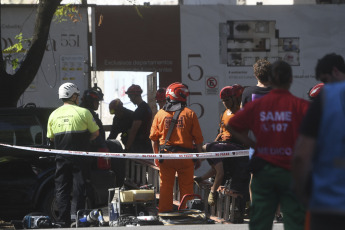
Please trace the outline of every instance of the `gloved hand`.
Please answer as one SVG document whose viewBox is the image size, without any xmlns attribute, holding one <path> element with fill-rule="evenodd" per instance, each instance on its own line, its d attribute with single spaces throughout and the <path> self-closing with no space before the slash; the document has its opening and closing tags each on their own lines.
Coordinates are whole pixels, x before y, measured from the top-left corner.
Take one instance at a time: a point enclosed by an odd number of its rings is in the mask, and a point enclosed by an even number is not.
<svg viewBox="0 0 345 230">
<path fill-rule="evenodd" d="M 208 203 L 210 206 L 214 206 L 216 202 L 217 196 L 217 192 L 214 192 L 210 191 L 208 198 Z"/>
</svg>

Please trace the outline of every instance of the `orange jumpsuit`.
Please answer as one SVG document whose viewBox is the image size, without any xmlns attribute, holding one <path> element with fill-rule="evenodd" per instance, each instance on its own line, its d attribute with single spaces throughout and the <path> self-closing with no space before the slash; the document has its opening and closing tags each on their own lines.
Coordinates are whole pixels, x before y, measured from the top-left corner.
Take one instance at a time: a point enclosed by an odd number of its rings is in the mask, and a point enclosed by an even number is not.
<svg viewBox="0 0 345 230">
<path fill-rule="evenodd" d="M 160 170 L 160 189 L 159 212 L 173 211 L 173 188 L 175 180 L 175 176 L 177 171 L 181 199 L 185 194 L 192 194 L 194 193 L 193 189 L 194 163 L 192 159 L 172 159 L 170 160 L 165 160 L 159 164 Z M 203 144 L 203 137 L 197 116 L 194 111 L 186 107 L 179 115 L 178 121 L 174 129 L 166 146 L 177 146 L 193 150 L 194 144 Z M 171 120 L 175 112 L 167 112 L 161 109 L 155 116 L 151 127 L 150 138 L 153 141 L 159 141 L 159 145 L 163 145 L 170 126 Z"/>
</svg>

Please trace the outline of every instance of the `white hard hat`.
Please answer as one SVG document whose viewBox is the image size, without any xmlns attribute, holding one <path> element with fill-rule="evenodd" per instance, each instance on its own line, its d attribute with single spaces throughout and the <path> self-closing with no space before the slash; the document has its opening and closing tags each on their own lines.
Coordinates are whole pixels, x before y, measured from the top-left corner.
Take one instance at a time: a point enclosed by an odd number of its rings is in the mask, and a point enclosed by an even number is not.
<svg viewBox="0 0 345 230">
<path fill-rule="evenodd" d="M 59 97 L 59 99 L 68 98 L 70 98 L 73 94 L 77 93 L 78 95 L 80 92 L 76 85 L 72 83 L 66 83 L 62 84 L 59 88 L 59 93 L 58 91 Z"/>
</svg>

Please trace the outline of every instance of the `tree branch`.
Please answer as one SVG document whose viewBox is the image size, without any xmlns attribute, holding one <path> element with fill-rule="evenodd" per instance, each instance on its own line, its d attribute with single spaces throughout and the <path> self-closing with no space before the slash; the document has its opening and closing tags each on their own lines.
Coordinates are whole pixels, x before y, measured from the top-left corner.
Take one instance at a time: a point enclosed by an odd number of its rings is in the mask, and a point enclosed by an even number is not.
<svg viewBox="0 0 345 230">
<path fill-rule="evenodd" d="M 21 83 L 18 90 L 21 91 L 19 97 L 31 83 L 36 75 L 38 71 L 42 61 L 45 51 L 50 29 L 52 19 L 57 8 L 60 4 L 61 0 L 41 0 L 38 7 L 36 20 L 34 33 L 32 41 L 31 46 L 28 51 L 25 59 L 21 65 L 19 69 L 14 75 L 17 80 L 21 81 Z"/>
</svg>

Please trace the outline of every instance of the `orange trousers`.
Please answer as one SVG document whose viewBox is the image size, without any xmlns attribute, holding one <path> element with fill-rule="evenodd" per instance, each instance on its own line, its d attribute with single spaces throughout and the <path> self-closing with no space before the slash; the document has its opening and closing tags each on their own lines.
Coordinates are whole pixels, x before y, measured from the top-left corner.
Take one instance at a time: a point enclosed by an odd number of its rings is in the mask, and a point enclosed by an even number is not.
<svg viewBox="0 0 345 230">
<path fill-rule="evenodd" d="M 194 162 L 190 159 L 176 159 L 166 160 L 159 164 L 160 170 L 160 191 L 159 208 L 159 212 L 173 211 L 173 189 L 175 181 L 175 176 L 177 171 L 178 177 L 178 182 L 180 193 L 180 199 L 182 199 L 185 194 L 194 194 L 193 186 L 194 182 L 193 178 L 194 174 Z M 186 208 L 186 204 L 185 207 L 181 207 L 184 209 Z"/>
<path fill-rule="evenodd" d="M 307 210 L 306 213 L 305 223 L 304 230 L 310 230 L 310 219 L 311 219 L 310 215 L 311 215 L 309 210 Z"/>
</svg>

